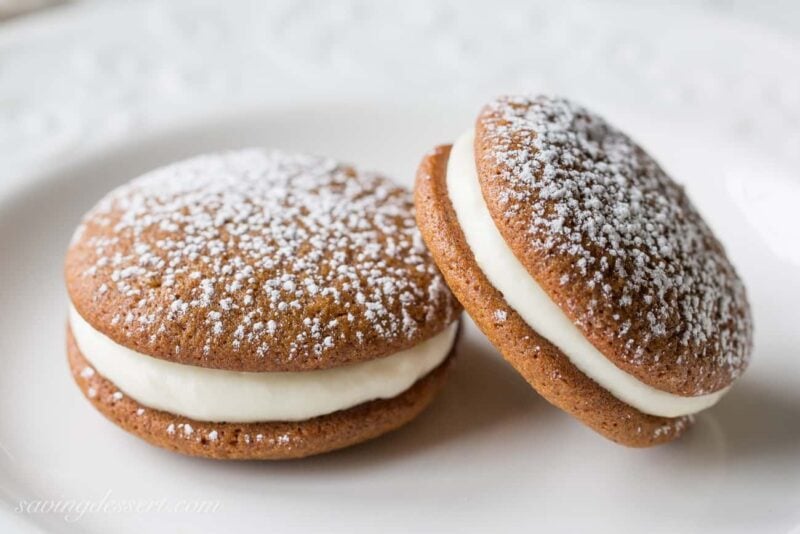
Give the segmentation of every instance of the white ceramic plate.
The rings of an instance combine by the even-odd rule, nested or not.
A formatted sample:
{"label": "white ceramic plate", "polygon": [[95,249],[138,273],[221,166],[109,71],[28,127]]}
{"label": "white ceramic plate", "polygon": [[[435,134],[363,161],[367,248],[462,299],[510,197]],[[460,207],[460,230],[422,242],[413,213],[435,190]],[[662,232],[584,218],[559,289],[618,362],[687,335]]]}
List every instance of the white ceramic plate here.
{"label": "white ceramic plate", "polygon": [[[409,11],[364,14],[365,5],[315,24],[300,10],[277,22],[292,28],[274,38],[288,41],[297,57],[290,65],[260,40],[257,49],[281,77],[279,96],[257,99],[229,80],[257,89],[254,61],[238,63],[213,55],[241,41],[246,49],[255,39],[230,21],[260,20],[262,7],[247,11],[206,6],[196,18],[182,1],[165,8],[96,8],[49,19],[48,33],[37,23],[0,36],[0,51],[26,51],[28,63],[9,61],[1,70],[0,104],[20,103],[11,122],[0,112],[0,150],[13,166],[0,170],[0,384],[0,532],[281,532],[538,531],[547,532],[798,532],[800,521],[800,334],[797,323],[800,294],[800,184],[787,142],[798,139],[790,125],[794,86],[791,50],[750,28],[689,18],[671,10],[659,17],[665,29],[650,41],[644,14],[633,9],[584,7],[574,20],[557,3],[537,5],[534,12],[477,11],[450,25],[438,14],[429,20],[416,2]],[[435,144],[452,140],[470,123],[485,96],[521,87],[575,94],[639,138],[685,186],[722,239],[748,287],[756,321],[756,348],[752,366],[741,382],[680,441],[651,450],[629,450],[610,443],[544,402],[504,363],[470,323],[460,343],[458,363],[442,396],[413,424],[380,440],[330,455],[289,463],[219,463],[177,456],[148,446],[107,422],[85,402],[69,376],[63,347],[66,305],[61,272],[62,257],[77,218],[110,188],[152,167],[207,150],[260,145],[322,153],[386,172],[409,186],[418,160]],[[577,72],[532,56],[523,76],[469,39],[476,19],[498,18],[510,40],[526,33],[532,20],[549,47],[545,56],[567,57],[587,68]],[[402,50],[380,41],[367,51],[356,34],[394,35],[397,23],[422,27]],[[164,90],[151,85],[165,56],[178,75]],[[326,90],[291,92],[320,80],[317,54],[329,59]],[[752,79],[776,91],[779,107],[760,106],[761,86],[732,83]],[[325,24],[350,28],[345,38],[326,42]],[[28,92],[23,81],[40,82],[43,71],[60,81]],[[459,68],[444,72],[428,53],[456,60]],[[51,115],[48,107],[67,93],[74,99]],[[186,79],[203,94],[173,91]],[[208,64],[198,66],[186,50],[201,51]],[[225,67],[221,90],[210,67]],[[716,77],[703,78],[703,65],[717,65]],[[562,43],[569,36],[585,37],[587,45]],[[769,79],[770,63],[785,74]],[[767,129],[778,141],[761,143]],[[101,132],[104,144],[86,141]],[[181,32],[164,29],[178,20]],[[400,68],[413,59],[414,73]],[[62,56],[73,62],[59,70]],[[370,96],[356,96],[368,84]]]}
{"label": "white ceramic plate", "polygon": [[[429,147],[456,134],[461,110],[431,112],[422,106],[389,108],[366,104],[362,106],[333,106],[253,111],[207,121],[126,143],[41,177],[0,203],[1,280],[0,306],[3,371],[0,375],[0,488],[6,506],[18,509],[20,500],[71,500],[117,505],[165,501],[167,510],[140,513],[111,511],[78,513],[18,513],[11,517],[58,531],[82,532],[112,526],[122,532],[236,528],[236,532],[309,528],[346,531],[504,528],[523,531],[535,525],[544,531],[586,529],[680,532],[717,530],[721,532],[788,531],[800,514],[800,393],[796,388],[800,367],[794,305],[800,296],[795,278],[735,205],[736,195],[758,196],[725,189],[726,170],[718,165],[728,156],[705,144],[699,158],[669,140],[671,132],[640,126],[638,133],[647,138],[662,138],[660,154],[669,168],[684,167],[690,190],[720,232],[750,289],[758,329],[756,354],[751,370],[718,406],[700,416],[697,426],[682,441],[652,450],[630,450],[611,444],[540,399],[497,355],[470,324],[459,347],[459,362],[443,395],[418,421],[390,436],[362,446],[309,460],[285,463],[219,463],[181,457],[148,446],[105,421],[87,404],[71,381],[63,354],[64,299],[60,264],[68,238],[81,213],[107,190],[146,169],[193,153],[230,146],[267,145],[329,154],[390,172],[409,185],[416,162]],[[217,511],[204,513],[181,511],[184,501],[193,506],[197,500],[219,502]]]}

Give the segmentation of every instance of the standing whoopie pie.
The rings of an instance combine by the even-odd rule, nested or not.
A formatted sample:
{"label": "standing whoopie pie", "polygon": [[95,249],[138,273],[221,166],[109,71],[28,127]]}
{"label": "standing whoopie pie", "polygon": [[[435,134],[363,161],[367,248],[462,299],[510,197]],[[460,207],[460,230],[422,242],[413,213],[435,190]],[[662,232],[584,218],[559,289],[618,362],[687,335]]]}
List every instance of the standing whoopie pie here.
{"label": "standing whoopie pie", "polygon": [[353,445],[402,426],[421,412],[441,388],[455,340],[460,310],[429,255],[415,225],[410,194],[383,178],[324,158],[253,149],[198,157],[153,171],[113,191],[84,217],[66,257],[66,282],[71,303],[67,344],[69,362],[76,382],[96,408],[119,426],[155,445],[186,454],[227,459],[277,459],[301,457]]}
{"label": "standing whoopie pie", "polygon": [[440,146],[425,157],[418,172],[415,194],[418,224],[433,256],[454,293],[483,332],[518,371],[545,398],[610,439],[629,446],[648,446],[669,441],[685,432],[696,413],[715,404],[747,366],[751,350],[752,325],[745,290],[722,247],[682,190],[639,145],[596,115],[562,98],[502,97],[486,105],[478,117],[475,130],[463,134],[453,146]]}

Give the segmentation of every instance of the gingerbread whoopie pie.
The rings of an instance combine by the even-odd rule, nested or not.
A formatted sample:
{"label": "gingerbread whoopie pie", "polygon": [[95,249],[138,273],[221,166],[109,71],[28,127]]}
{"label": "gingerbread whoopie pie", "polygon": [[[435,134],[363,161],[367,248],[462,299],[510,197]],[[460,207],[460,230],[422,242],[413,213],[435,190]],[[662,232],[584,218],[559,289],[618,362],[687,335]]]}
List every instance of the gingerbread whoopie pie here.
{"label": "gingerbread whoopie pie", "polygon": [[500,97],[483,107],[474,129],[463,134],[452,146],[440,146],[424,157],[418,172],[415,191],[418,224],[437,265],[464,308],[499,351],[542,396],[609,439],[628,446],[643,447],[674,440],[692,424],[694,414],[715,404],[747,367],[752,347],[752,322],[745,289],[721,245],[683,191],[641,147],[597,115],[563,98],[535,97]]}
{"label": "gingerbread whoopie pie", "polygon": [[359,171],[326,158],[252,149],[197,157],[152,171],[111,192],[85,215],[67,252],[65,272],[70,302],[67,354],[74,379],[95,408],[120,427],[157,446],[186,454],[219,459],[281,459],[307,456],[357,444],[397,428],[413,419],[430,403],[443,384],[457,333],[460,307],[445,284],[415,226],[411,194],[379,175]]}

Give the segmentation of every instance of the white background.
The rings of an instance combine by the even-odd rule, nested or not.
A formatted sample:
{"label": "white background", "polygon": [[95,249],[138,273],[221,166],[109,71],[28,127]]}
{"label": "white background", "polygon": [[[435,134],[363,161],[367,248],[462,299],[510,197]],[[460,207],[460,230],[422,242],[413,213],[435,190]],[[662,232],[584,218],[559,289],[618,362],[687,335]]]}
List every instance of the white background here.
{"label": "white background", "polygon": [[[61,532],[150,531],[407,531],[411,530],[508,531],[796,532],[800,521],[800,334],[797,327],[800,271],[800,50],[796,2],[444,2],[412,1],[238,2],[80,2],[0,22],[0,358],[0,532],[8,521]],[[60,270],[65,243],[80,214],[109,188],[150,167],[200,151],[257,143],[328,154],[386,171],[408,185],[420,156],[434,144],[449,141],[468,126],[481,103],[494,94],[517,91],[552,92],[577,98],[634,134],[684,185],[722,239],[750,291],[756,322],[756,348],[753,364],[741,383],[680,442],[649,451],[630,451],[607,442],[538,398],[472,327],[460,345],[459,363],[442,397],[417,422],[388,438],[336,454],[290,464],[223,464],[179,457],[151,448],[117,430],[91,410],[69,379],[63,353],[64,296]],[[93,514],[68,525],[57,514],[15,514],[19,498],[100,500],[110,490],[116,499],[214,499],[223,504],[218,514]]]}

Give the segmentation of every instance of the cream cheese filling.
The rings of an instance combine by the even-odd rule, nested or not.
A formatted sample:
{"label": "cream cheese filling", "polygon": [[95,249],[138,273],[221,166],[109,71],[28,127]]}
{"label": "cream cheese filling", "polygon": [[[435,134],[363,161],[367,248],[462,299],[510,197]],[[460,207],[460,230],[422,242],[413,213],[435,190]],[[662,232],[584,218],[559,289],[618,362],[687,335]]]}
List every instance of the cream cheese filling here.
{"label": "cream cheese filling", "polygon": [[496,227],[483,197],[478,178],[474,152],[474,131],[470,130],[462,135],[454,144],[449,157],[446,180],[449,198],[467,242],[479,267],[492,285],[502,293],[506,301],[533,330],[559,348],[574,366],[618,399],[644,413],[658,416],[675,417],[696,413],[713,405],[727,392],[727,388],[710,394],[690,397],[676,395],[649,386],[618,367],[597,350],[531,276],[516,257]]}
{"label": "cream cheese filling", "polygon": [[418,380],[440,365],[449,354],[455,340],[458,322],[453,322],[440,333],[411,348],[382,358],[329,369],[300,372],[239,372],[205,368],[166,361],[136,352],[117,343],[88,324],[71,304],[69,314],[70,328],[80,352],[98,373],[115,384],[121,392],[144,406],[207,422],[245,422],[300,421],[346,409],[371,400],[395,397],[408,389]]}

